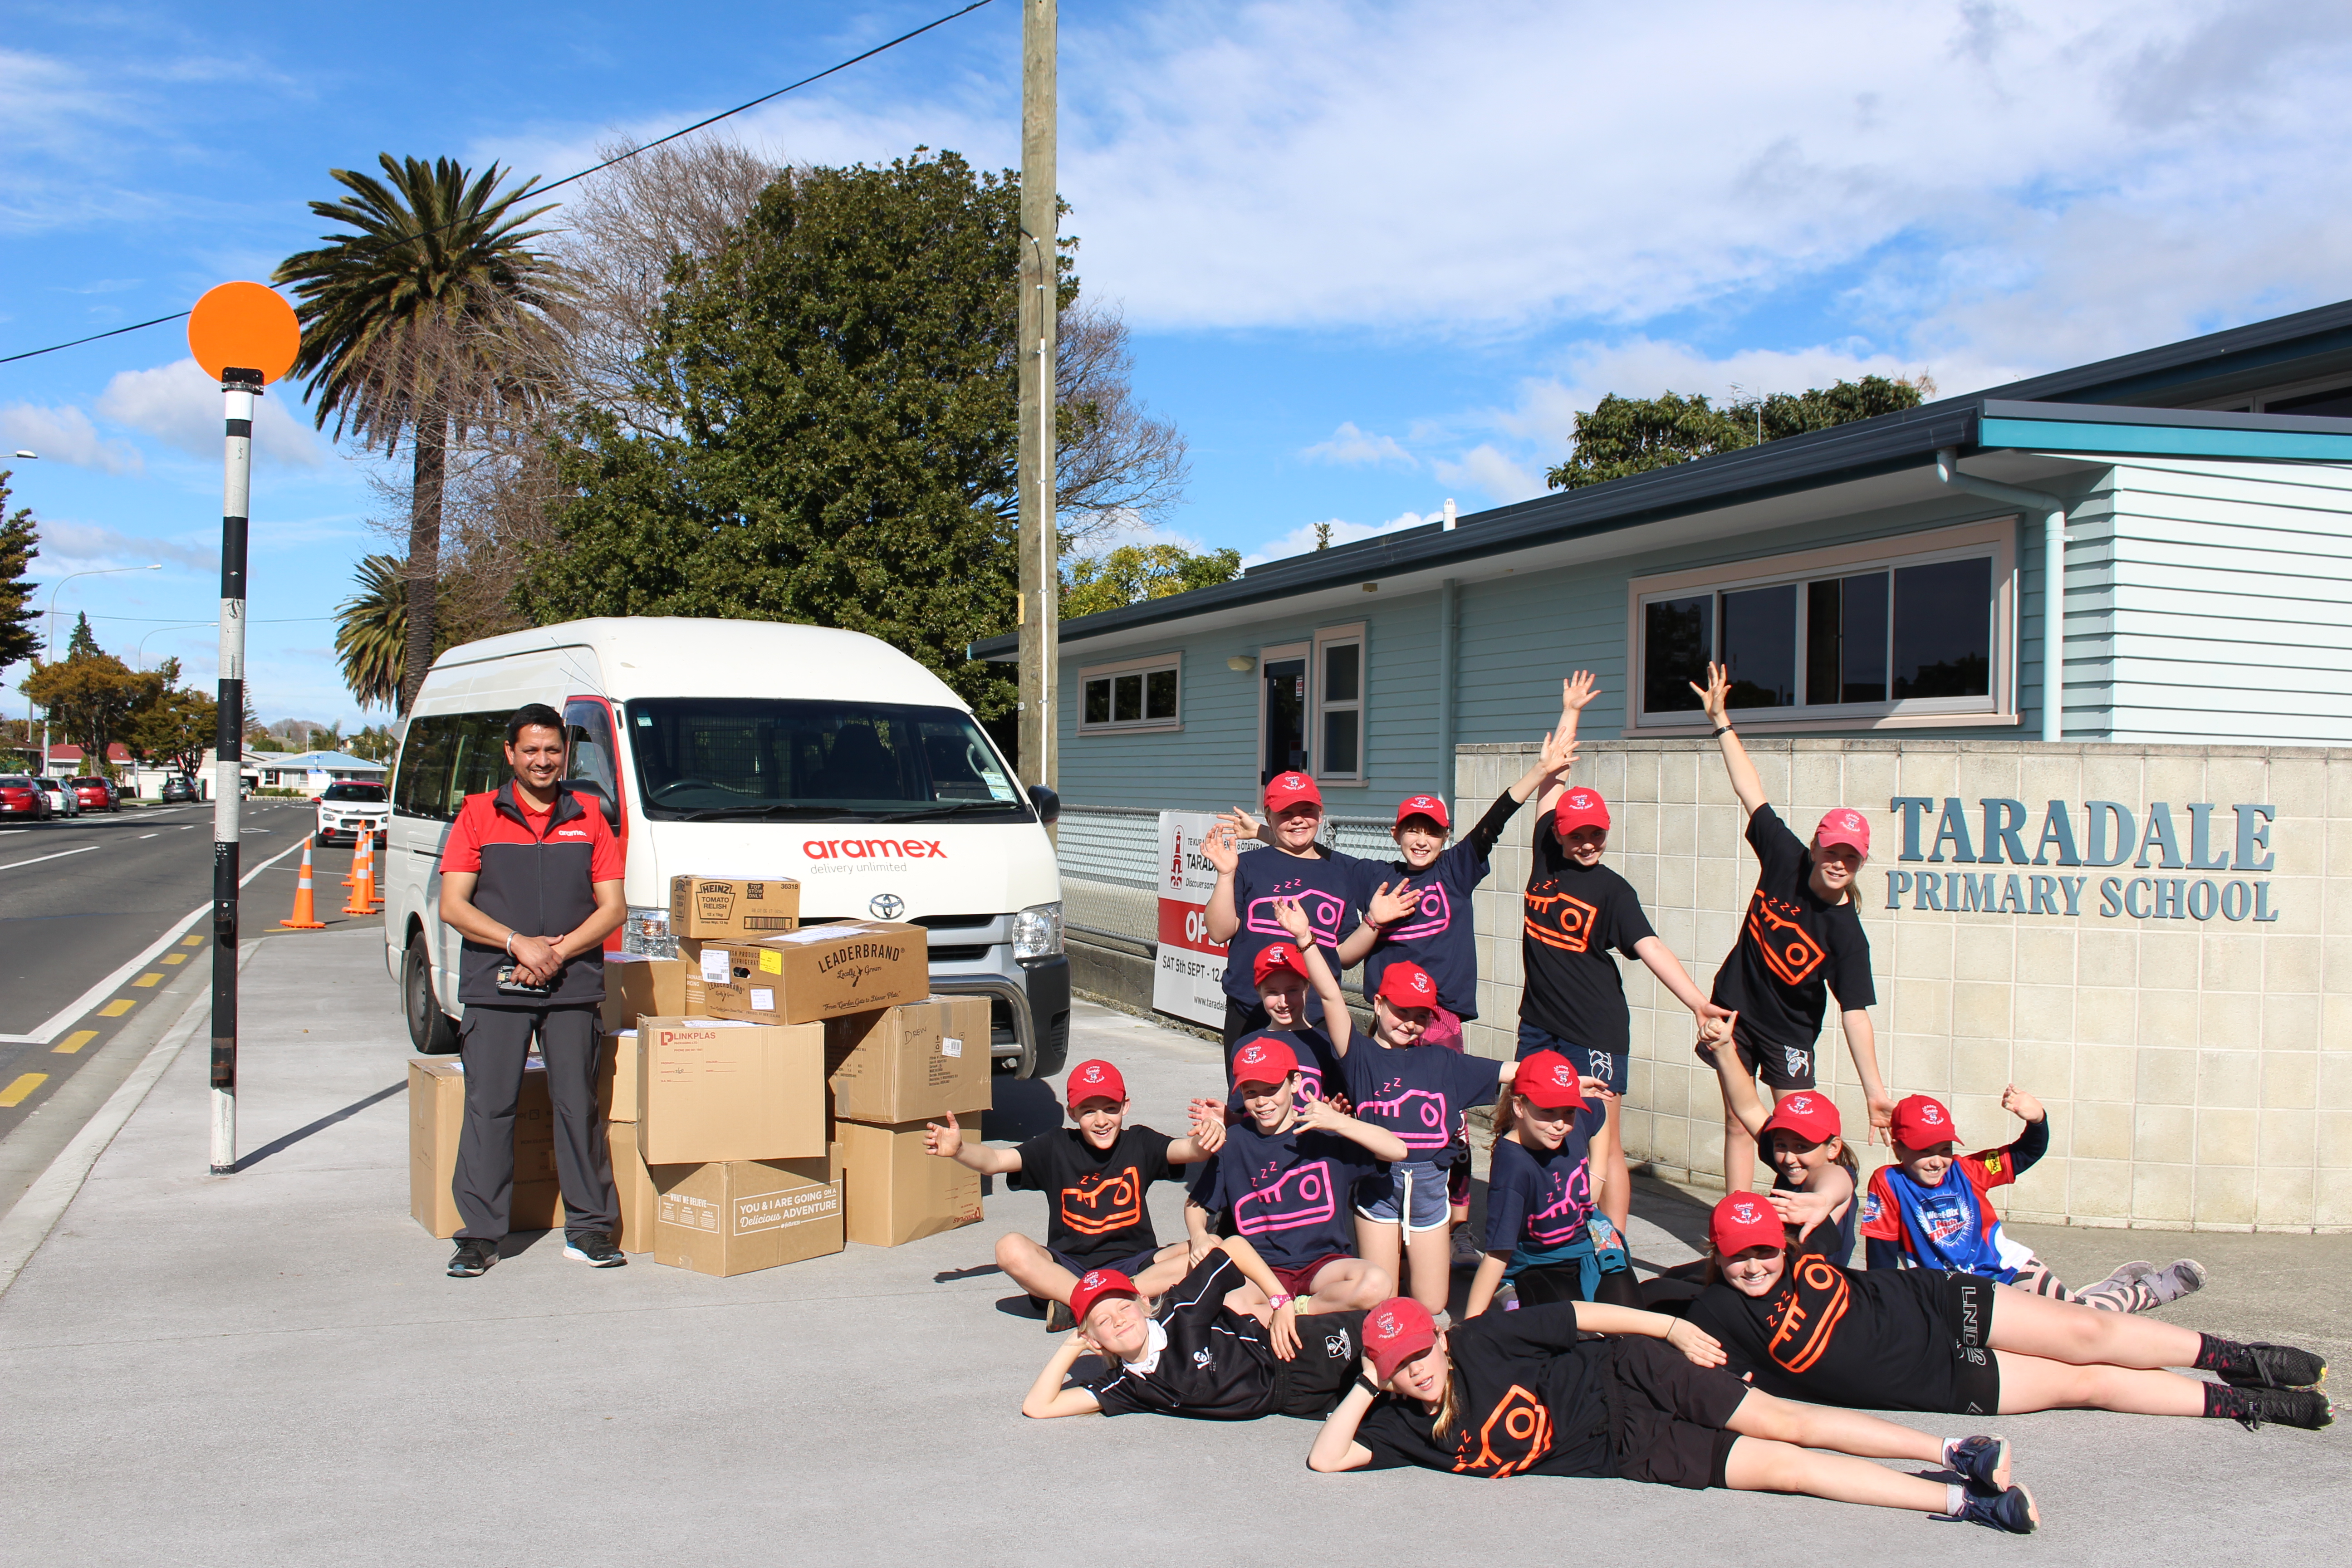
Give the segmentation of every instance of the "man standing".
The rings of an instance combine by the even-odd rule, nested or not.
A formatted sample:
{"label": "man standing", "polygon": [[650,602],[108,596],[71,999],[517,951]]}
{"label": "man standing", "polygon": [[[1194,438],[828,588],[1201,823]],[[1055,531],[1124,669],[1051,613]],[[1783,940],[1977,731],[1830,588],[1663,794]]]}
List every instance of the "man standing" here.
{"label": "man standing", "polygon": [[562,721],[552,708],[534,702],[516,710],[507,724],[505,753],[513,779],[499,791],[467,796],[443,851],[439,919],[464,937],[459,984],[467,1102],[452,1191],[462,1222],[447,1272],[456,1278],[481,1276],[498,1260],[509,1223],[513,1180],[514,1121],[525,1060],[533,1033],[540,1040],[555,1120],[554,1152],[566,1211],[566,1257],[609,1268],[627,1261],[611,1239],[618,1222],[618,1201],[594,1097],[604,939],[625,920],[622,849],[603,816],[558,784],[566,761]]}

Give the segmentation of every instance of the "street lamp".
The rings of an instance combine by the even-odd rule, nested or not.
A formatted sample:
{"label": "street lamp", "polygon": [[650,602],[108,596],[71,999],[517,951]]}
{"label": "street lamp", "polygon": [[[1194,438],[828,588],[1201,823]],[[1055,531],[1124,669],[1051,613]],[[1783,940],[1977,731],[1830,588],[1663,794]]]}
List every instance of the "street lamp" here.
{"label": "street lamp", "polygon": [[152,637],[160,633],[181,629],[215,626],[219,623],[215,621],[205,623],[188,623],[155,627],[140,638],[134,651],[134,667],[143,670],[143,644]]}
{"label": "street lamp", "polygon": [[[58,579],[53,586],[50,605],[47,609],[47,649],[50,662],[55,662],[55,620],[58,595],[65,584],[81,575],[106,574],[142,570],[162,570],[162,564],[158,563],[138,567],[93,569],[69,574]],[[50,741],[48,716],[44,712],[41,722],[41,739],[37,760],[37,776],[47,776]],[[28,694],[28,732],[31,723],[31,704]],[[104,758],[100,758],[100,765],[104,766]]]}

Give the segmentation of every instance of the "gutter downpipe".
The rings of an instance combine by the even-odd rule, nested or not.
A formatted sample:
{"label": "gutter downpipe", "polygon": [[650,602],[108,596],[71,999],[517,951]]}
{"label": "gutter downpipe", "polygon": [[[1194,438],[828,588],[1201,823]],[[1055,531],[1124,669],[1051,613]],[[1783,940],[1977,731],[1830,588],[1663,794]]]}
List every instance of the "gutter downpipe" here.
{"label": "gutter downpipe", "polygon": [[1439,796],[1452,805],[1455,792],[1455,760],[1458,607],[1457,581],[1450,577],[1441,581],[1438,685],[1438,728],[1441,748]]}
{"label": "gutter downpipe", "polygon": [[1937,451],[1936,478],[1948,487],[2042,512],[2045,581],[2042,672],[2042,740],[2047,743],[2063,741],[2063,697],[2064,584],[2066,503],[2054,495],[1979,478],[1958,470],[1957,447],[1945,447]]}

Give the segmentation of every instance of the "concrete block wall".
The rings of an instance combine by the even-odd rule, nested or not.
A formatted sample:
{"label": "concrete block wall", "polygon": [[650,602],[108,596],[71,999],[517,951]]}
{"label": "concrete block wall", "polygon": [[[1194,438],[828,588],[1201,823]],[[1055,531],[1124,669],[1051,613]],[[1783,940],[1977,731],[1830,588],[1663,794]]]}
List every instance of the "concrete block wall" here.
{"label": "concrete block wall", "polygon": [[[1771,800],[1801,837],[1834,805],[1860,809],[1872,820],[1874,854],[1860,882],[1879,1004],[1872,1010],[1881,1070],[1893,1094],[1929,1092],[1948,1103],[1970,1149],[2007,1143],[2019,1126],[1999,1105],[2011,1080],[2043,1100],[2053,1123],[2051,1152],[2000,1199],[2005,1213],[2040,1222],[2172,1229],[2352,1231],[2352,749],[2063,744],[2007,741],[1757,739],[1747,743]],[[2232,802],[2273,805],[2269,905],[2276,920],[2100,918],[2095,896],[2102,875],[2134,876],[2132,867],[2088,868],[2080,916],[1888,908],[1889,870],[1927,870],[1906,863],[1895,796],[1958,797],[1973,820],[1986,796],[2027,802],[2037,824],[2045,801],[2116,800],[2144,820],[2147,802],[2217,802],[2215,837],[2225,837]],[[1756,872],[1719,755],[1711,742],[1589,740],[1574,777],[1608,798],[1614,820],[1607,857],[1642,894],[1654,927],[1706,990],[1734,939]],[[1712,1068],[1694,1056],[1692,1017],[1639,963],[1623,963],[1633,1050],[1625,1116],[1629,1155],[1664,1177],[1700,1187],[1721,1187],[1721,1103]],[[1475,900],[1482,981],[1470,1049],[1510,1056],[1521,982],[1519,897],[1528,874],[1529,820],[1524,816],[1496,853],[1493,874]],[[1815,1058],[1868,1170],[1888,1157],[1859,1136],[1867,1124],[1857,1080],[1832,1009]],[[1456,799],[1488,801],[1528,766],[1532,745],[1460,747]]]}

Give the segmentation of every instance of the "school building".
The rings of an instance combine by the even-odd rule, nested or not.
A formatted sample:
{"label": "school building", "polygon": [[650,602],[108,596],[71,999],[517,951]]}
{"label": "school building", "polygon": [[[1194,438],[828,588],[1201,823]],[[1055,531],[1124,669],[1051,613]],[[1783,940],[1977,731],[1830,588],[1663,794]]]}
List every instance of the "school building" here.
{"label": "school building", "polygon": [[[1774,799],[1801,835],[1833,804],[1870,816],[1874,852],[1863,881],[1879,1001],[1873,1013],[1888,1086],[1947,1098],[1972,1148],[2014,1136],[1998,1095],[2013,1079],[2051,1106],[2053,1147],[2006,1205],[2018,1217],[2110,1226],[2352,1229],[2352,300],[1828,430],[1255,567],[1232,583],[1064,622],[1057,679],[1064,871],[1079,971],[1107,988],[1152,953],[1153,813],[1250,803],[1272,772],[1305,767],[1320,780],[1343,849],[1381,854],[1396,800],[1441,786],[1466,822],[1524,768],[1575,668],[1601,677],[1576,776],[1612,803],[1612,858],[1703,988],[1729,946],[1755,871],[1717,752],[1686,684],[1711,658],[1731,665],[1738,724]],[[1685,1012],[1636,964],[1625,966],[1635,1031],[1628,1152],[1668,1180],[1720,1185],[1720,1100]],[[1525,831],[1513,832],[1475,905],[1483,982],[1472,1049],[1507,1056],[1517,1015]],[[1866,1125],[1833,1014],[1818,1058],[1853,1131]],[[975,645],[980,657],[1013,658],[1009,636]]]}

